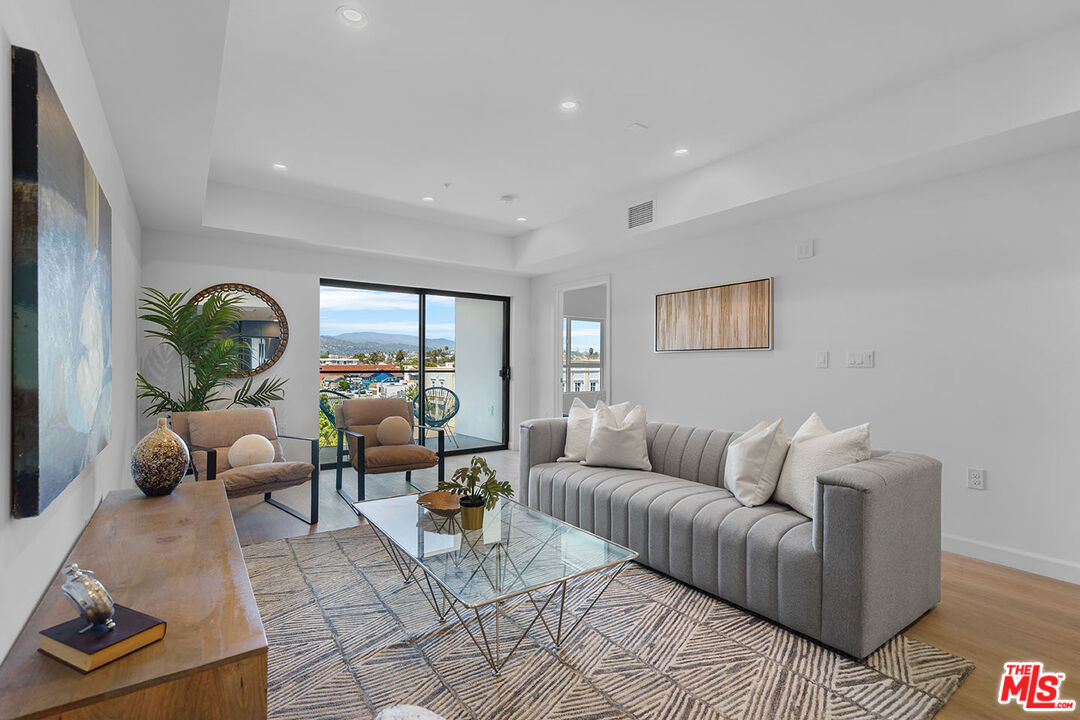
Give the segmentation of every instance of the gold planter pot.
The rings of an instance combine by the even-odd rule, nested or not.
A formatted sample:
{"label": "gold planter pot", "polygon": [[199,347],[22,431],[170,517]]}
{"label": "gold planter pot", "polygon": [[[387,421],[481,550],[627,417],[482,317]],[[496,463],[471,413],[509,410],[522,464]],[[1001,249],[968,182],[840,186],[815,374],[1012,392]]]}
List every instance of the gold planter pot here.
{"label": "gold planter pot", "polygon": [[483,527],[484,505],[482,501],[477,505],[469,504],[471,499],[464,497],[460,500],[461,512],[460,520],[463,530],[467,531],[478,530]]}

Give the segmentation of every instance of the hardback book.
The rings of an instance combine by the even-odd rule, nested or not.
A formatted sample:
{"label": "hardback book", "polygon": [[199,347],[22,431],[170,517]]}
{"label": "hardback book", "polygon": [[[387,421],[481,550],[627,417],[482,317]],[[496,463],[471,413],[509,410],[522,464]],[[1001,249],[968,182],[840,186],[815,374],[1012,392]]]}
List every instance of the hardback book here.
{"label": "hardback book", "polygon": [[115,629],[111,630],[98,626],[84,632],[78,632],[88,625],[81,617],[60,624],[41,631],[39,650],[85,673],[93,670],[163,638],[166,630],[166,622],[118,604],[114,608]]}

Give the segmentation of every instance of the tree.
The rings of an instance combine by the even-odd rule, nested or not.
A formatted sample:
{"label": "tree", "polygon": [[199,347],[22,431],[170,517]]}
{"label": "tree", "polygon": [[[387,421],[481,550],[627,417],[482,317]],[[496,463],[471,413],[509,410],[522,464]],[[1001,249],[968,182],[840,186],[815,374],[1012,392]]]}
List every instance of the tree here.
{"label": "tree", "polygon": [[366,356],[363,352],[359,352],[352,356],[360,362],[358,363],[364,364],[367,360]]}
{"label": "tree", "polygon": [[395,356],[395,360],[398,365],[401,366],[403,365],[406,358],[405,350],[399,349]]}
{"label": "tree", "polygon": [[[240,350],[244,349],[232,339],[235,326],[242,316],[239,307],[243,297],[236,293],[213,293],[199,306],[186,301],[190,291],[167,294],[151,288],[145,288],[139,303],[139,318],[158,328],[148,330],[147,334],[173,350],[179,356],[181,389],[176,397],[167,389],[153,385],[141,374],[136,374],[137,398],[151,401],[143,414],[150,416],[166,413],[207,410],[216,403],[228,401],[227,407],[238,405],[258,407],[283,399],[283,390],[286,380],[278,378],[265,378],[253,389],[253,378],[249,376],[237,387],[231,387],[228,378],[240,376],[244,369]],[[227,389],[234,389],[231,401],[220,393]]]}
{"label": "tree", "polygon": [[336,447],[338,440],[338,434],[334,425],[321,411],[319,414],[319,439],[321,447]]}
{"label": "tree", "polygon": [[589,347],[588,350],[588,356],[591,358],[595,356],[596,355],[596,351],[593,347]]}
{"label": "tree", "polygon": [[341,378],[338,383],[338,389],[347,391],[351,389],[351,386],[349,382],[346,378]]}
{"label": "tree", "polygon": [[320,358],[329,358],[329,352],[324,350],[320,354]]}
{"label": "tree", "polygon": [[372,351],[368,356],[368,360],[370,364],[379,364],[383,362],[384,358],[383,353],[376,351]]}

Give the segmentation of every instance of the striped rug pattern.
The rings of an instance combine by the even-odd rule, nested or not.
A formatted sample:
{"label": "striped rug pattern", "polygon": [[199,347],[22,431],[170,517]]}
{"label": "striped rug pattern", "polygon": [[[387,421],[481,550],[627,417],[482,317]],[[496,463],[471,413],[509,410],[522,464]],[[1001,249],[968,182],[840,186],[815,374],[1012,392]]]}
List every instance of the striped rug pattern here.
{"label": "striped rug pattern", "polygon": [[[244,553],[269,642],[269,712],[275,720],[371,719],[380,708],[403,703],[425,706],[450,720],[603,720],[626,717],[653,720],[771,720],[782,718],[906,720],[932,717],[974,667],[970,661],[901,635],[861,663],[677,581],[633,563],[614,581],[561,651],[555,651],[542,628],[536,625],[498,677],[493,677],[456,617],[441,625],[415,585],[405,585],[369,527],[360,527],[244,547]],[[503,643],[512,643],[536,613],[524,599],[506,607],[500,626]],[[603,579],[585,577],[567,595],[567,613],[580,609]],[[557,601],[544,614],[556,623]]]}

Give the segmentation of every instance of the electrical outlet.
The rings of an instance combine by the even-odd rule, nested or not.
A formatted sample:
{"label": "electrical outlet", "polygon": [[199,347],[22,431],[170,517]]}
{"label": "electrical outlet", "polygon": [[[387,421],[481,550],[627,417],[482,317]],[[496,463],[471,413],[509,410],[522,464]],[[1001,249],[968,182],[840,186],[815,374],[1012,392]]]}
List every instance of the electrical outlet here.
{"label": "electrical outlet", "polygon": [[978,468],[967,468],[967,485],[968,489],[979,490],[986,490],[986,473],[984,469]]}
{"label": "electrical outlet", "polygon": [[874,367],[875,361],[875,353],[872,349],[867,351],[847,351],[847,368],[858,368],[869,369]]}
{"label": "electrical outlet", "polygon": [[829,366],[829,355],[828,351],[818,351],[816,355],[816,368],[823,369],[827,369]]}

